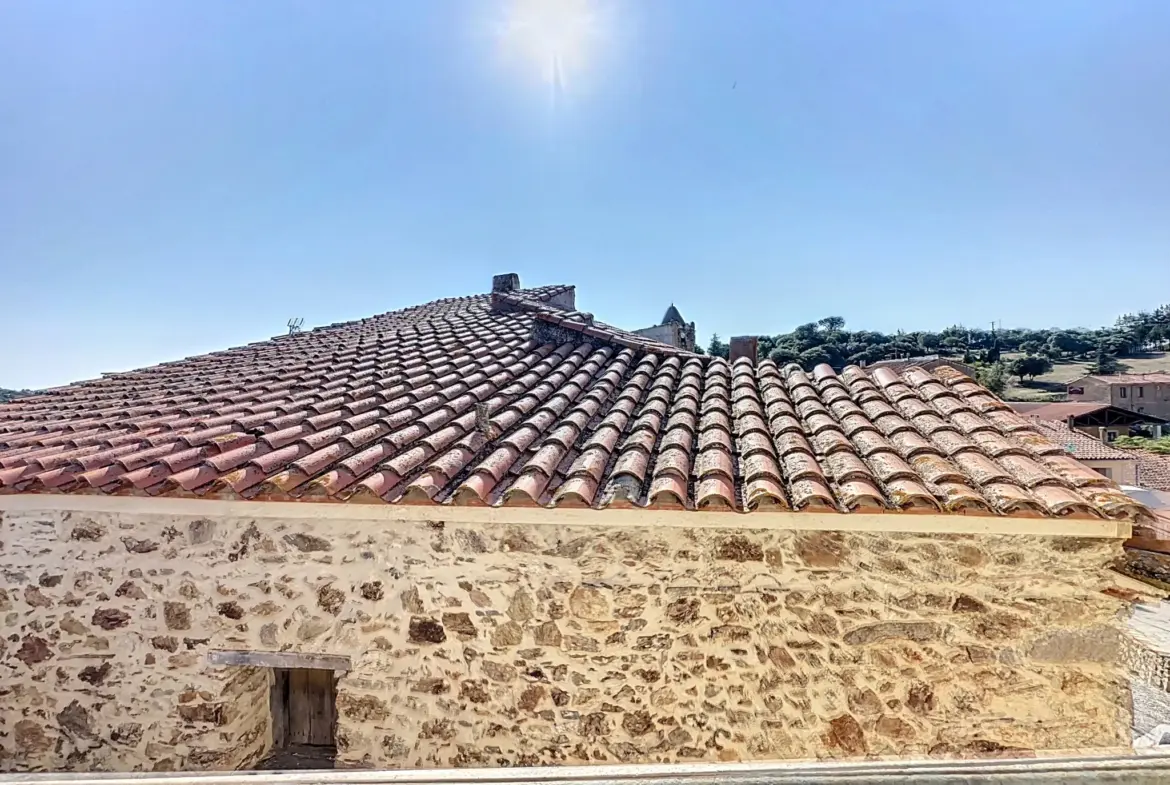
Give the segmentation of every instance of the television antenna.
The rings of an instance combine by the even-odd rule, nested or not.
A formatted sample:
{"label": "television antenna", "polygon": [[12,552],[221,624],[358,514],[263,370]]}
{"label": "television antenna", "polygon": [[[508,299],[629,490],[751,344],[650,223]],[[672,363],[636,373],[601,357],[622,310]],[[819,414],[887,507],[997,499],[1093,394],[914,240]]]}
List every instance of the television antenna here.
{"label": "television antenna", "polygon": [[304,320],[302,316],[297,318],[289,319],[287,323],[288,335],[292,335],[301,332]]}

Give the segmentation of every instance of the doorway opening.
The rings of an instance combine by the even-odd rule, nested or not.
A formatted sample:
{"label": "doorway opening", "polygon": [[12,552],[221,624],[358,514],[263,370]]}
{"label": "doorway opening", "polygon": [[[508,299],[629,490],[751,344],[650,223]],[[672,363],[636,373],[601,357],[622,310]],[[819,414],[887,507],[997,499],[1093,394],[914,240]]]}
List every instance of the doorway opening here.
{"label": "doorway opening", "polygon": [[257,768],[265,769],[332,769],[336,758],[336,673],[331,670],[299,668],[285,669],[275,668],[273,672],[270,703],[272,720],[273,745],[271,753]]}
{"label": "doorway opening", "polygon": [[213,667],[258,668],[268,673],[269,698],[268,702],[272,745],[263,759],[249,768],[268,770],[306,769],[330,769],[335,768],[337,728],[337,684],[340,677],[351,670],[350,657],[341,655],[235,650],[210,650],[207,663]]}

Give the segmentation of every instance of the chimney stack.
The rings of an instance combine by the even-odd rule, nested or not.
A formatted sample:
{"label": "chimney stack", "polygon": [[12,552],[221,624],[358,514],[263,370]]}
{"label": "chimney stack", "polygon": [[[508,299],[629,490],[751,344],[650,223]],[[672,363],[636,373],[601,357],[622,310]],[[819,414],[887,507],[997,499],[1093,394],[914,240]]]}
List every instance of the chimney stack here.
{"label": "chimney stack", "polygon": [[494,275],[492,281],[492,293],[501,293],[512,292],[520,289],[520,279],[518,274],[514,273],[506,273],[504,274]]}
{"label": "chimney stack", "polygon": [[730,338],[730,344],[729,361],[733,363],[738,359],[745,357],[754,365],[757,358],[758,340],[758,336],[740,336]]}

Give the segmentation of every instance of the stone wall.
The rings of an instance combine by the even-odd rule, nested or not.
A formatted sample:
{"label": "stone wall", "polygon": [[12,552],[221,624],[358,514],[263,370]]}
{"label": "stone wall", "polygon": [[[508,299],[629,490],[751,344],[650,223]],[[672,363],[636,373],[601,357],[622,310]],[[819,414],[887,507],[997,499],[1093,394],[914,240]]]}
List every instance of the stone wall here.
{"label": "stone wall", "polygon": [[207,666],[210,648],[348,654],[354,667],[338,681],[339,764],[359,767],[426,767],[980,754],[1127,745],[1130,701],[1117,644],[1124,603],[1110,595],[1106,564],[1119,556],[1120,540],[1028,536],[849,533],[735,528],[752,516],[730,516],[718,528],[559,525],[552,510],[543,525],[183,517],[162,515],[4,512],[0,534],[0,620],[0,770],[230,769],[252,765],[271,745],[267,670]]}
{"label": "stone wall", "polygon": [[635,334],[672,346],[682,348],[682,326],[677,324],[669,324],[657,325],[640,329],[634,331]]}
{"label": "stone wall", "polygon": [[[1133,678],[1163,692],[1170,691],[1170,603],[1162,601],[1139,604],[1133,610],[1122,638],[1122,657]],[[1170,723],[1170,713],[1164,719]]]}
{"label": "stone wall", "polygon": [[1163,692],[1170,692],[1170,654],[1150,647],[1141,639],[1136,640],[1131,636],[1124,636],[1122,642],[1123,661],[1134,678]]}

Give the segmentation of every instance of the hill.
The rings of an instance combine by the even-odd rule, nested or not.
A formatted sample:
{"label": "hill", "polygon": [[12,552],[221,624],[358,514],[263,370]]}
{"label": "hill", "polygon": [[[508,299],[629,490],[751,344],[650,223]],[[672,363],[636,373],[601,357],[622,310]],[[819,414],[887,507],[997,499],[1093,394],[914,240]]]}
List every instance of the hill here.
{"label": "hill", "polygon": [[[844,317],[832,316],[794,328],[791,332],[768,336],[758,336],[758,358],[770,358],[779,364],[796,363],[808,370],[824,362],[839,370],[849,364],[863,365],[883,360],[935,354],[955,358],[980,369],[981,381],[1000,394],[1027,400],[1043,400],[1063,391],[1063,382],[1093,372],[1170,370],[1170,362],[1164,353],[1170,349],[1170,305],[1163,305],[1151,312],[1123,315],[1110,327],[1095,328],[987,329],[955,325],[940,331],[901,331],[891,334],[868,330],[847,330]],[[730,347],[715,334],[707,347],[707,354],[728,357]]]}
{"label": "hill", "polygon": [[16,390],[0,388],[0,403],[6,402],[18,398],[33,394],[35,391],[24,389],[26,390]]}
{"label": "hill", "polygon": [[[1004,389],[1002,396],[1005,400],[1028,401],[1055,401],[1066,400],[1066,383],[1093,372],[1094,362],[1081,360],[1054,362],[1050,372],[1038,375],[1032,380],[1022,383],[1017,379],[1011,380]],[[1158,371],[1170,372],[1170,352],[1151,352],[1142,355],[1117,359],[1116,372],[1147,373]],[[1024,355],[1018,353],[1004,354],[1005,363]]]}

